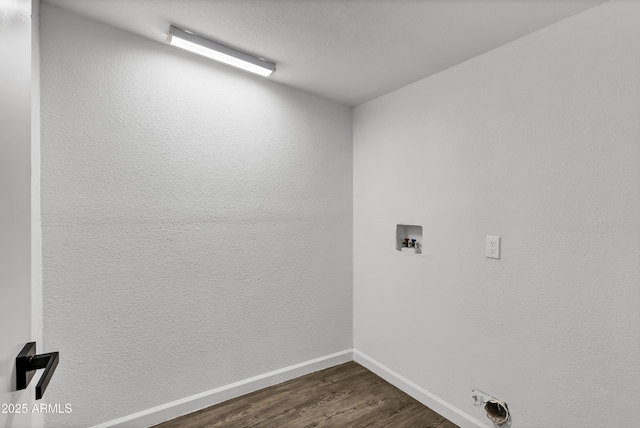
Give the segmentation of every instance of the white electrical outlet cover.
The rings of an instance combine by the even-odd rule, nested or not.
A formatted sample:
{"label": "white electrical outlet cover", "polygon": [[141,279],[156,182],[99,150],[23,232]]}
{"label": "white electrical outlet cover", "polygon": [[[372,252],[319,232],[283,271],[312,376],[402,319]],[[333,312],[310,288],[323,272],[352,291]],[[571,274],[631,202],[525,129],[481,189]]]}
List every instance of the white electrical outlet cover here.
{"label": "white electrical outlet cover", "polygon": [[486,257],[489,258],[500,259],[500,236],[486,236]]}

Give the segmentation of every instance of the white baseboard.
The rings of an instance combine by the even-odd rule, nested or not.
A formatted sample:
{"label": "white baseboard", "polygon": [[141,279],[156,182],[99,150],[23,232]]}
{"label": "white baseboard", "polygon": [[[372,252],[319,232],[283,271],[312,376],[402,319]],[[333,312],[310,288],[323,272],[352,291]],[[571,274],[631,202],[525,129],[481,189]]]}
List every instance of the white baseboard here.
{"label": "white baseboard", "polygon": [[490,426],[469,415],[433,394],[402,376],[380,363],[354,348],[353,353],[353,360],[420,402],[462,428],[491,428]]}
{"label": "white baseboard", "polygon": [[142,428],[151,426],[231,399],[311,373],[354,360],[352,350],[349,349],[270,372],[172,402],[130,415],[94,426],[93,428]]}
{"label": "white baseboard", "polygon": [[311,373],[351,361],[355,361],[436,412],[462,428],[491,428],[490,426],[469,415],[397,373],[365,354],[355,349],[350,349],[287,367],[198,394],[94,426],[93,428],[145,428],[249,393]]}

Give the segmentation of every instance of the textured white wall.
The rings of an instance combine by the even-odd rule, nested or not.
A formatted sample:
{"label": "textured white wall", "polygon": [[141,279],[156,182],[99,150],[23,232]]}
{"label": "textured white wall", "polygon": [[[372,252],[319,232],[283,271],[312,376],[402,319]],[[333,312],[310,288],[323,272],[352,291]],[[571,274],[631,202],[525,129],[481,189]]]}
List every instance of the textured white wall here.
{"label": "textured white wall", "polygon": [[[470,393],[475,386],[511,404],[514,427],[636,427],[640,387],[640,113],[640,2],[609,2],[429,78],[354,108],[354,347],[477,419],[488,421],[472,404]],[[393,250],[397,222],[424,226],[424,256],[406,256]],[[491,260],[484,257],[485,235],[502,236],[502,260]]]}
{"label": "textured white wall", "polygon": [[47,348],[61,351],[61,364],[47,394],[51,402],[72,403],[73,414],[47,416],[48,427],[89,426],[284,367],[352,347],[352,175],[351,112],[348,108],[62,11],[45,3],[42,9],[42,193],[44,269],[44,335]]}

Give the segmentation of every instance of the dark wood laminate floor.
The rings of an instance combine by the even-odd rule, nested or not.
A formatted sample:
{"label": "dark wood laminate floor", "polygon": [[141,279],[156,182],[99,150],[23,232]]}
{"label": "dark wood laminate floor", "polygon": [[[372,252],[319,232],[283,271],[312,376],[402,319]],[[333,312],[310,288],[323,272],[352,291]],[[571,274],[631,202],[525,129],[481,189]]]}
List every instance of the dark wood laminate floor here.
{"label": "dark wood laminate floor", "polygon": [[393,386],[355,362],[350,362],[311,374],[240,397],[158,425],[154,428],[294,428],[331,427],[376,428],[453,428],[457,426]]}

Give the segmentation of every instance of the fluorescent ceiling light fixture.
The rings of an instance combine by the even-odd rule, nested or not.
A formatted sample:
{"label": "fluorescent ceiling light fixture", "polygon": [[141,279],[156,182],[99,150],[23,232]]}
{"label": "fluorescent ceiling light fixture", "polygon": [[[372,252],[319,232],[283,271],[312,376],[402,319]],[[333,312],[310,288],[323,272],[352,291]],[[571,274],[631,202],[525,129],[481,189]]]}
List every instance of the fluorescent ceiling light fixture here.
{"label": "fluorescent ceiling light fixture", "polygon": [[266,77],[270,76],[276,70],[276,64],[237,50],[189,32],[171,25],[168,34],[167,43],[220,62]]}

